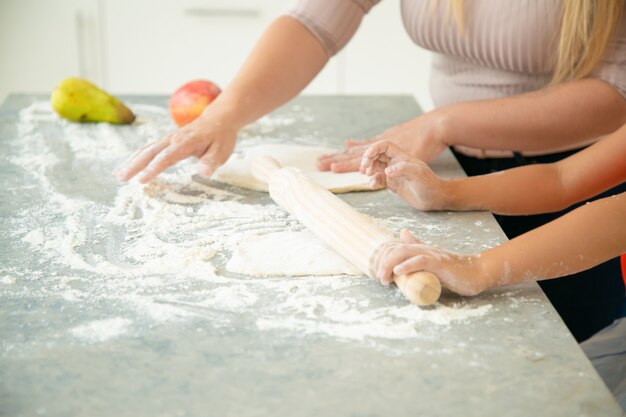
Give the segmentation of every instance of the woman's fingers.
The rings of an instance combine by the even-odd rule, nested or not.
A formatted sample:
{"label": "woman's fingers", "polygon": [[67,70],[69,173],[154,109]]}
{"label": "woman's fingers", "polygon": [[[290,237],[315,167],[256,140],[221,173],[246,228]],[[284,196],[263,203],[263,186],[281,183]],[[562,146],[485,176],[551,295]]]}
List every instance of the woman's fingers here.
{"label": "woman's fingers", "polygon": [[127,181],[141,171],[164,149],[168,146],[169,140],[165,139],[154,143],[135,152],[126,163],[116,170],[115,175],[119,180]]}
{"label": "woman's fingers", "polygon": [[336,173],[340,173],[355,172],[359,170],[361,160],[361,156],[354,156],[353,158],[331,163],[330,167],[330,171]]}
{"label": "woman's fingers", "polygon": [[198,170],[199,174],[206,177],[210,177],[218,167],[222,165],[228,158],[232,152],[232,147],[222,146],[224,144],[213,143],[201,157],[200,156]]}
{"label": "woman's fingers", "polygon": [[199,161],[198,172],[201,176],[210,177],[214,172],[221,164],[216,157],[217,151],[215,146],[211,146],[207,152],[201,157]]}
{"label": "woman's fingers", "polygon": [[362,154],[366,148],[364,147],[354,147],[343,151],[332,154],[319,156],[317,163],[317,166],[320,171],[345,172],[349,172],[344,170],[344,165],[349,167],[351,171],[358,171],[360,164]]}
{"label": "woman's fingers", "polygon": [[364,140],[348,139],[345,142],[345,144],[346,148],[350,148],[354,147],[363,146],[373,143],[380,139],[377,138],[379,137],[375,137],[368,139]]}
{"label": "woman's fingers", "polygon": [[349,158],[348,154],[344,151],[339,153],[333,154],[322,155],[318,158],[317,162],[317,166],[318,170],[323,171],[329,171],[332,163],[337,160],[341,158]]}
{"label": "woman's fingers", "polygon": [[171,145],[164,149],[150,161],[146,168],[144,168],[142,174],[139,178],[139,183],[148,183],[166,169],[189,156],[190,153],[184,152],[182,148],[178,146]]}
{"label": "woman's fingers", "polygon": [[151,143],[143,146],[134,151],[130,156],[125,159],[123,163],[118,166],[113,172],[114,176],[118,177],[120,173],[124,171],[127,165],[146,149],[152,146],[157,142],[153,142]]}

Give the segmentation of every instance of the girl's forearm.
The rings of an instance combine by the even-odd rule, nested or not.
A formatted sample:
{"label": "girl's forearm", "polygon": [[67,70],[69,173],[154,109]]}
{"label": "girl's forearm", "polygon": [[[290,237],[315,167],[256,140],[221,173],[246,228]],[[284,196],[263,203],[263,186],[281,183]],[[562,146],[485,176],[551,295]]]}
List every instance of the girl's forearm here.
{"label": "girl's forearm", "polygon": [[587,143],[591,140],[614,131],[626,122],[626,102],[617,89],[603,81],[595,79],[582,79],[520,95],[497,99],[467,102],[449,106],[436,110],[445,122],[445,132],[442,139],[448,145],[462,145],[482,149],[525,151],[547,151],[560,149],[579,143]]}
{"label": "girl's forearm", "polygon": [[626,180],[626,165],[623,161],[626,150],[626,125],[592,146],[556,163],[531,165],[485,175],[443,181],[443,193],[447,200],[448,209],[457,210],[486,210],[505,215],[523,215],[559,211],[618,185]]}
{"label": "girl's forearm", "polygon": [[444,194],[446,198],[446,209],[459,211],[468,210],[484,210],[505,215],[531,214],[557,211],[565,208],[571,204],[563,189],[558,167],[555,163],[522,167],[485,175],[463,178],[444,180]]}
{"label": "girl's forearm", "polygon": [[626,193],[599,200],[581,207],[547,224],[476,256],[476,260],[480,265],[480,270],[487,282],[487,288],[518,283],[530,280],[541,280],[560,277],[588,269],[605,261],[626,252]]}
{"label": "girl's forearm", "polygon": [[318,74],[328,61],[328,56],[320,41],[306,28],[293,17],[283,16],[274,21],[264,33],[233,80],[211,106],[206,107],[206,113],[219,114],[223,120],[236,126],[243,126],[270,112],[297,95]]}

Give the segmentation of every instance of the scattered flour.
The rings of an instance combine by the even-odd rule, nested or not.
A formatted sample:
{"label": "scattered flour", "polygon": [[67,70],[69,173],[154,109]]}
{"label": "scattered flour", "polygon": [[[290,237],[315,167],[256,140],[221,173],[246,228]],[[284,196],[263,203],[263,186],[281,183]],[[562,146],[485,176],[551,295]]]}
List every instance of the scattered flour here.
{"label": "scattered flour", "polygon": [[118,337],[127,332],[129,326],[132,322],[131,320],[119,317],[108,319],[93,321],[83,325],[72,328],[69,332],[74,336],[82,340],[90,343],[103,342]]}
{"label": "scattered flour", "polygon": [[410,304],[373,306],[368,303],[363,305],[353,298],[345,298],[331,294],[323,295],[312,294],[308,291],[300,291],[300,294],[294,293],[276,309],[284,316],[284,320],[277,320],[273,317],[260,317],[257,321],[258,327],[264,329],[293,329],[307,334],[316,333],[328,334],[338,338],[361,340],[368,338],[398,339],[417,338],[425,325],[432,324],[440,326],[449,326],[456,322],[461,322],[486,315],[492,308],[492,304],[486,304],[476,307],[468,307],[459,302],[448,307],[437,302],[432,308],[422,309]]}
{"label": "scattered flour", "polygon": [[[241,318],[252,316],[251,324],[255,329],[289,331],[301,334],[314,334],[351,340],[376,339],[414,339],[430,326],[448,326],[488,314],[492,310],[489,304],[478,306],[461,303],[424,310],[408,304],[395,290],[388,288],[373,292],[367,286],[376,284],[364,276],[326,276],[332,273],[356,274],[348,264],[338,269],[297,258],[297,246],[290,252],[284,242],[304,236],[301,225],[269,200],[261,203],[245,192],[214,186],[193,176],[195,169],[193,162],[183,162],[145,187],[136,183],[116,184],[109,173],[136,148],[173,130],[166,108],[134,104],[142,122],[129,126],[112,126],[104,124],[76,124],[58,120],[47,103],[41,102],[24,109],[18,122],[19,150],[7,159],[18,168],[34,188],[27,190],[33,203],[17,212],[10,220],[12,236],[26,248],[30,261],[0,267],[1,283],[12,284],[16,278],[29,287],[18,291],[17,286],[7,287],[15,297],[59,298],[93,315],[105,304],[118,314],[134,314],[132,319],[118,317],[87,322],[69,330],[68,334],[88,342],[103,342],[132,331],[139,332],[146,326],[173,321],[207,319],[214,326],[241,326]],[[276,275],[276,262],[264,252],[257,251],[259,246],[280,251],[292,276],[312,267],[322,276],[314,278],[266,278],[252,275]],[[244,142],[258,142],[253,126],[242,133]],[[398,217],[384,220],[397,228],[407,223]],[[292,123],[288,117],[274,124]],[[228,271],[243,273],[247,277],[235,276]],[[261,254],[264,262],[250,259]],[[56,133],[44,136],[51,126]],[[270,118],[259,124],[268,128]]]}
{"label": "scattered flour", "polygon": [[6,275],[0,278],[0,283],[8,285],[13,284],[16,282],[16,278],[14,276],[8,275]]}

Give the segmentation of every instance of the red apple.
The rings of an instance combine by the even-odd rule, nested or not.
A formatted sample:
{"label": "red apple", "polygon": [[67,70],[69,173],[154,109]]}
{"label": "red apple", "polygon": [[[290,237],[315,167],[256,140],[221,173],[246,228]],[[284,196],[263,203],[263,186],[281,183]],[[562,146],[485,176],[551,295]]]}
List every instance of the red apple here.
{"label": "red apple", "polygon": [[176,90],[169,100],[169,109],[171,116],[177,125],[181,127],[189,123],[198,117],[209,104],[219,95],[221,91],[219,87],[211,81],[203,80],[195,80],[185,84]]}

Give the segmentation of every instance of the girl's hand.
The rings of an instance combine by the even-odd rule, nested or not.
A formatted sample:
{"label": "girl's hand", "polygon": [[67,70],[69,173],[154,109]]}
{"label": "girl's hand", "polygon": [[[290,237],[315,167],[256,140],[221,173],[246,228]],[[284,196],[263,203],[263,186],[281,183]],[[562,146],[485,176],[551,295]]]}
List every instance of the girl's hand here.
{"label": "girl's hand", "polygon": [[423,211],[442,210],[448,208],[450,190],[446,186],[446,181],[440,178],[422,161],[411,157],[397,146],[387,141],[373,143],[364,153],[361,161],[360,172],[372,177],[370,183],[374,189],[385,186],[397,194],[413,207]]}
{"label": "girl's hand", "polygon": [[446,119],[437,112],[431,112],[389,129],[377,136],[364,141],[350,140],[346,141],[346,147],[344,151],[333,154],[321,156],[318,160],[318,167],[321,171],[346,172],[357,171],[364,152],[370,144],[381,141],[390,142],[403,149],[412,157],[429,162],[445,150],[447,146],[445,141],[446,135],[445,131]]}
{"label": "girl's hand", "polygon": [[376,269],[376,275],[383,285],[388,285],[393,282],[393,275],[404,275],[422,271],[428,271],[434,274],[439,278],[442,285],[456,293],[466,296],[474,296],[491,286],[488,276],[483,269],[480,255],[465,256],[456,254],[442,249],[425,245],[410,234],[405,228],[401,233],[401,242],[391,243],[384,247],[379,256]]}
{"label": "girl's hand", "polygon": [[226,161],[234,149],[238,128],[217,118],[204,115],[160,140],[147,145],[137,150],[124,164],[114,171],[114,176],[123,181],[127,181],[140,173],[139,183],[147,183],[169,167],[182,160],[192,156],[198,157],[200,164],[197,172],[204,176],[210,176],[214,170]]}

